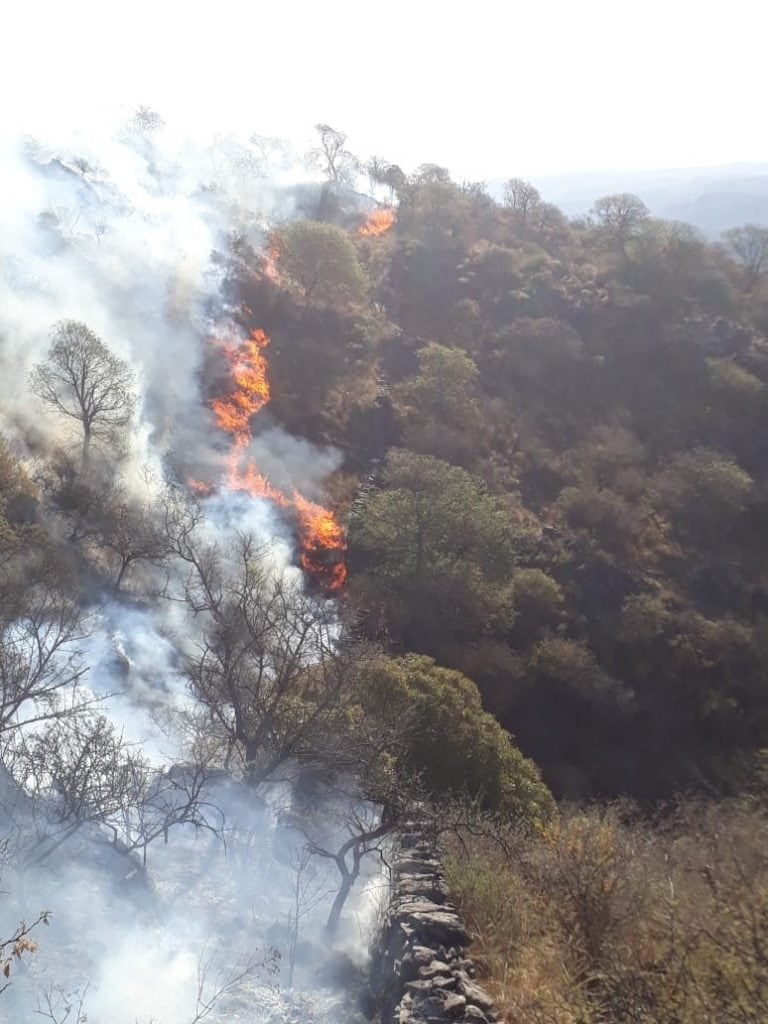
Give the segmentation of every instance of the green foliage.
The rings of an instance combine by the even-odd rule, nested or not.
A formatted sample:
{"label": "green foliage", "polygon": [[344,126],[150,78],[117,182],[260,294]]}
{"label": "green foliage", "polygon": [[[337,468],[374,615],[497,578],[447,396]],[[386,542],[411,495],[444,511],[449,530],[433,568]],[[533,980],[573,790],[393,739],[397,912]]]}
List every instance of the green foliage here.
{"label": "green foliage", "polygon": [[763,448],[768,343],[759,333],[766,303],[758,284],[745,291],[745,265],[683,224],[653,219],[636,195],[611,195],[596,202],[591,220],[569,224],[522,179],[508,181],[503,205],[494,208],[481,189],[457,186],[441,168],[427,166],[411,177],[400,199],[397,238],[381,276],[381,298],[398,331],[381,355],[397,420],[387,439],[397,445],[350,529],[351,588],[366,630],[400,650],[417,650],[473,675],[488,706],[540,763],[558,792],[657,795],[706,781],[728,790],[754,745],[767,746],[764,649],[755,620],[764,618],[768,537],[764,529],[768,480]]}
{"label": "green foliage", "polygon": [[732,535],[739,525],[753,485],[752,479],[734,460],[719,452],[703,448],[674,455],[654,483],[658,508],[670,516],[682,539],[701,543]]}
{"label": "green foliage", "polygon": [[333,225],[324,222],[303,220],[284,226],[273,233],[272,243],[278,255],[279,266],[284,273],[301,288],[305,299],[309,301],[333,303],[361,302],[367,293],[367,282],[348,234]]}
{"label": "green foliage", "polygon": [[581,644],[570,639],[553,637],[541,641],[532,648],[530,655],[530,666],[542,685],[559,685],[587,699],[593,699],[603,693],[606,688],[604,675],[599,668],[593,654]]}
{"label": "green foliage", "polygon": [[761,380],[736,362],[733,358],[721,359],[711,358],[706,361],[712,383],[716,389],[737,401],[750,401],[765,391]]}
{"label": "green foliage", "polygon": [[514,571],[512,579],[512,598],[517,617],[515,628],[516,634],[522,641],[529,640],[546,629],[554,627],[564,618],[565,600],[561,586],[548,574],[537,568],[521,568]]}
{"label": "green foliage", "polygon": [[554,807],[551,796],[534,764],[522,755],[493,717],[483,710],[478,690],[474,683],[458,672],[440,667],[430,658],[411,655],[394,659],[375,659],[362,675],[360,690],[366,714],[382,731],[400,734],[400,766],[402,770],[419,774],[428,792],[436,796],[443,794],[466,795],[478,799],[486,809],[496,811],[527,826],[540,825],[551,818]]}
{"label": "green foliage", "polygon": [[461,349],[446,347],[432,343],[419,352],[419,374],[398,387],[395,394],[395,401],[400,409],[405,429],[403,440],[406,447],[414,451],[463,465],[472,462],[478,453],[480,442],[479,432],[481,417],[477,386],[479,374],[477,366]]}
{"label": "green foliage", "polygon": [[31,521],[35,516],[37,504],[37,496],[35,487],[23,468],[18,458],[14,456],[4,438],[0,435],[0,567],[12,554],[22,552],[24,545],[31,543]]}
{"label": "green foliage", "polygon": [[466,471],[436,459],[401,450],[390,452],[383,474],[383,487],[365,503],[364,513],[352,521],[349,538],[353,550],[354,592],[370,617],[432,655],[445,660],[464,641],[478,635],[506,634],[514,620],[509,576],[527,539],[525,529],[515,528],[508,503],[492,495]]}
{"label": "green foliage", "polygon": [[599,488],[587,483],[580,486],[565,488],[558,497],[557,507],[574,530],[583,530],[603,551],[625,551],[630,548],[640,528],[635,508],[618,494],[608,488]]}

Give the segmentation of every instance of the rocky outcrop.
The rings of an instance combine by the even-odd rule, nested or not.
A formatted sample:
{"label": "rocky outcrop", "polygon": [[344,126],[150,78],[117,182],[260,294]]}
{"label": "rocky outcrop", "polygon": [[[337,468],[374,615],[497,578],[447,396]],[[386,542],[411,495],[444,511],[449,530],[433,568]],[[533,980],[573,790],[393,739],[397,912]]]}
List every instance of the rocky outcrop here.
{"label": "rocky outcrop", "polygon": [[455,907],[451,904],[440,863],[432,846],[415,830],[400,836],[393,854],[391,895],[383,925],[372,952],[372,989],[384,1024],[483,1024],[497,1020],[491,998],[476,981],[474,964],[466,954],[469,938]]}

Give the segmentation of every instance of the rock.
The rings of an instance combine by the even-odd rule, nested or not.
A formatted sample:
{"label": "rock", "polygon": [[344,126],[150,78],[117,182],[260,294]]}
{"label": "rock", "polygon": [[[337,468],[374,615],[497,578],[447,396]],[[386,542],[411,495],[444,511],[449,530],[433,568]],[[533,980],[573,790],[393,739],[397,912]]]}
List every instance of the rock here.
{"label": "rock", "polygon": [[414,858],[407,858],[396,861],[393,866],[393,872],[395,876],[406,874],[432,873],[436,875],[441,875],[441,866],[439,862],[435,860],[425,860]]}
{"label": "rock", "polygon": [[432,979],[417,979],[406,983],[405,988],[407,992],[414,993],[428,993],[432,992],[434,987]]}
{"label": "rock", "polygon": [[485,1011],[493,1009],[493,1000],[485,990],[480,986],[466,977],[459,974],[459,989],[466,997],[468,1002],[477,1006]]}
{"label": "rock", "polygon": [[466,945],[468,941],[468,936],[457,914],[443,910],[427,911],[415,910],[408,913],[407,918],[409,924],[424,938],[446,946],[455,944]]}
{"label": "rock", "polygon": [[496,1021],[490,997],[474,980],[475,966],[465,953],[469,938],[455,907],[451,904],[441,865],[434,855],[434,846],[418,834],[418,825],[409,823],[410,833],[403,837],[394,861],[391,902],[380,936],[374,948],[371,969],[371,990],[378,1003],[381,1019],[392,1024],[491,1024]]}
{"label": "rock", "polygon": [[413,945],[411,952],[412,956],[422,964],[427,964],[434,960],[439,959],[436,955],[436,949],[422,945]]}
{"label": "rock", "polygon": [[424,875],[403,875],[398,886],[399,895],[425,898],[437,904],[444,904],[448,898],[448,892],[447,887],[443,881],[430,874]]}
{"label": "rock", "polygon": [[416,833],[407,833],[403,832],[400,837],[401,847],[403,850],[414,847],[419,843],[421,837]]}
{"label": "rock", "polygon": [[428,914],[438,911],[445,911],[447,908],[432,901],[419,896],[405,896],[398,899],[395,908],[395,916],[411,915],[414,913],[424,913]]}
{"label": "rock", "polygon": [[466,998],[459,994],[452,994],[448,995],[443,1005],[444,1012],[449,1016],[458,1016],[462,1015],[466,1004]]}
{"label": "rock", "polygon": [[451,975],[451,968],[449,964],[435,959],[428,964],[419,968],[419,976],[426,979],[433,978],[438,975]]}

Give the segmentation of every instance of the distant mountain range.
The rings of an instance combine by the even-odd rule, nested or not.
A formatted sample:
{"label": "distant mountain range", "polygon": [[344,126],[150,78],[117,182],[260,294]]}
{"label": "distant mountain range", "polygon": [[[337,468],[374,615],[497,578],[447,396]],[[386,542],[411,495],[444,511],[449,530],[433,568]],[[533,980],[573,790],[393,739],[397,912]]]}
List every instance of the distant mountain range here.
{"label": "distant mountain range", "polygon": [[[598,197],[617,192],[631,192],[640,196],[655,216],[688,222],[709,236],[715,236],[729,228],[747,223],[768,224],[768,163],[743,163],[716,167],[644,172],[596,172],[535,177],[530,179],[546,200],[555,204],[571,217],[586,213]],[[492,192],[500,194],[502,181],[495,180],[488,183]]]}

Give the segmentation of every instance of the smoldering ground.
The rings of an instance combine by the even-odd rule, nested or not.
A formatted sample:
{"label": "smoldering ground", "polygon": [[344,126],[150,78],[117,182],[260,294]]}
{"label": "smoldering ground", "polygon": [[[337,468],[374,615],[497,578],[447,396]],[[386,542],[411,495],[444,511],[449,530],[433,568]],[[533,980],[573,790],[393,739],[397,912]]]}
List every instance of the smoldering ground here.
{"label": "smoldering ground", "polygon": [[[355,893],[345,916],[345,928],[331,956],[321,943],[325,901],[336,881],[325,865],[306,864],[301,878],[302,836],[279,824],[286,795],[276,787],[261,806],[221,782],[208,796],[228,818],[223,834],[215,836],[191,827],[173,830],[167,844],[154,844],[144,872],[107,844],[85,835],[42,865],[21,870],[5,867],[2,881],[9,894],[3,916],[11,921],[37,906],[55,908],[49,926],[39,933],[40,949],[15,967],[11,986],[3,995],[2,1018],[20,1023],[37,1019],[35,1011],[50,995],[61,1010],[82,994],[89,1020],[123,1024],[187,1024],[222,990],[209,1020],[274,1021],[291,1019],[299,1006],[303,1020],[330,1021],[347,1018],[354,1003],[354,988],[362,983],[365,950],[380,879],[375,875]],[[295,898],[297,882],[302,888],[299,903]]]}

